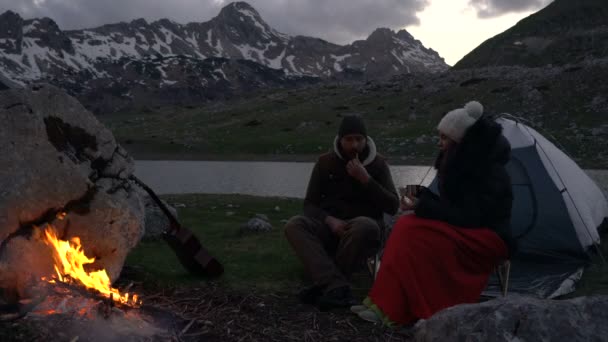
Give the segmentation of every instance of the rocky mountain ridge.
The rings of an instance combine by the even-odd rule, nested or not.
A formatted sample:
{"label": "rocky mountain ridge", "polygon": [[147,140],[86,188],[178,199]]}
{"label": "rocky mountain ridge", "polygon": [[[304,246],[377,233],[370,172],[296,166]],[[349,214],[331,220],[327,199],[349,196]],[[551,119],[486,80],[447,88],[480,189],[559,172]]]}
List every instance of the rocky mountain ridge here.
{"label": "rocky mountain ridge", "polygon": [[224,7],[216,17],[206,22],[181,24],[165,19],[149,23],[143,19],[80,30],[61,30],[51,18],[31,19],[26,20],[10,10],[0,15],[0,74],[14,83],[22,85],[38,81],[46,81],[66,89],[97,112],[112,111],[141,103],[152,102],[158,105],[168,102],[177,103],[196,103],[201,100],[234,95],[253,88],[291,85],[333,79],[381,79],[404,73],[445,71],[449,67],[436,52],[426,48],[405,30],[397,32],[384,28],[377,29],[366,39],[342,47],[314,37],[290,36],[279,32],[266,23],[255,9],[245,2],[234,2]]}

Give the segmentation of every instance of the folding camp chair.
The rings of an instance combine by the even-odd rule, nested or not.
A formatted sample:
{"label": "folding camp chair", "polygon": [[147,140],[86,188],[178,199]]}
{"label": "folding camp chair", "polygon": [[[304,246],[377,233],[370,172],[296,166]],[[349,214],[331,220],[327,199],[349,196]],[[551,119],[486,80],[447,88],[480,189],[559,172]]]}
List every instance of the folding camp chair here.
{"label": "folding camp chair", "polygon": [[380,267],[381,259],[385,246],[393,226],[396,220],[400,215],[400,214],[393,216],[389,215],[385,213],[383,218],[384,224],[380,229],[380,245],[378,250],[373,256],[368,259],[367,264],[370,274],[375,281],[376,277]]}
{"label": "folding camp chair", "polygon": [[368,269],[374,281],[376,278],[380,267],[381,259],[381,255],[382,251],[381,250],[376,253],[376,254],[369,258],[368,257],[367,263]]}
{"label": "folding camp chair", "polygon": [[500,287],[503,298],[507,295],[508,289],[509,280],[511,265],[510,260],[507,259],[496,266],[495,271],[500,284]]}
{"label": "folding camp chair", "polygon": [[379,270],[381,259],[380,261],[381,256],[381,252],[380,251],[368,259],[367,264],[369,272],[373,279],[374,281],[376,278]]}

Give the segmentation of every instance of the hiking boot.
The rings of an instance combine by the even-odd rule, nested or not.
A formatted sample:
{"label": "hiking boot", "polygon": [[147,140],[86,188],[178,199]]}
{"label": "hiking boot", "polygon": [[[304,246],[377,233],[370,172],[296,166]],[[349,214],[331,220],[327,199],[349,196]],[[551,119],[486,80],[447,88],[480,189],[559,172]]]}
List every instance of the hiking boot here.
{"label": "hiking boot", "polygon": [[351,306],[350,309],[351,312],[357,314],[360,312],[365,311],[370,309],[367,306],[363,305],[353,305],[355,306]]}
{"label": "hiking boot", "polygon": [[351,290],[349,286],[342,286],[328,291],[319,298],[319,303],[318,303],[320,311],[326,311],[330,310],[334,308],[343,308],[352,306],[357,304],[357,302],[353,296]]}
{"label": "hiking boot", "polygon": [[380,316],[377,313],[370,309],[369,309],[358,312],[357,314],[360,318],[366,321],[376,324],[382,324],[382,320]]}
{"label": "hiking boot", "polygon": [[309,287],[305,288],[298,293],[298,298],[302,304],[315,304],[319,298],[323,293],[323,288],[324,290],[325,286],[316,285]]}

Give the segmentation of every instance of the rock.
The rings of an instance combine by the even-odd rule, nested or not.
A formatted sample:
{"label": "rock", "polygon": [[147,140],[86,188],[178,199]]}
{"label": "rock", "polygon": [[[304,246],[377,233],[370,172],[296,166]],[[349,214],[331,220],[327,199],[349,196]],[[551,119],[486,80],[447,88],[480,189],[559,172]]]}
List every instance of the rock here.
{"label": "rock", "polygon": [[427,136],[425,135],[423,135],[418,137],[414,140],[415,144],[422,144],[426,142],[427,140]]}
{"label": "rock", "polygon": [[541,92],[537,89],[536,88],[532,89],[524,88],[524,93],[522,94],[524,99],[528,103],[532,104],[534,103],[538,103],[542,102],[543,98],[543,96]]}
{"label": "rock", "polygon": [[446,309],[436,314],[427,320],[422,320],[415,325],[413,332],[413,341],[512,341],[599,341],[608,336],[608,309],[608,296],[581,297],[568,300],[544,300],[514,295],[509,295],[506,297],[478,304],[464,304]]}
{"label": "rock", "polygon": [[[144,207],[138,192],[126,178],[133,173],[134,166],[132,158],[117,144],[110,131],[106,128],[76,100],[57,88],[47,85],[36,85],[23,89],[13,89],[0,91],[0,119],[3,123],[0,133],[0,212],[0,238],[2,245],[0,260],[9,270],[17,270],[23,279],[53,274],[51,251],[41,240],[41,228],[48,223],[54,224],[59,237],[63,239],[79,237],[86,255],[97,258],[93,268],[105,268],[113,281],[118,277],[128,253],[142,238],[144,221]],[[63,220],[56,218],[56,214],[64,209],[68,214]]]}
{"label": "rock", "polygon": [[[146,194],[142,194],[145,208],[145,229],[143,239],[148,240],[153,240],[161,238],[163,232],[169,229],[169,219],[154,200]],[[173,215],[177,218],[178,216],[177,210],[164,201],[161,200]]]}
{"label": "rock", "polygon": [[592,100],[586,107],[588,109],[592,111],[599,112],[603,111],[605,109],[608,102],[605,97],[600,95],[596,95]]}
{"label": "rock", "polygon": [[271,225],[267,216],[263,214],[257,214],[252,218],[245,224],[241,226],[240,233],[251,233],[268,232],[273,230],[272,223]]}
{"label": "rock", "polygon": [[270,222],[269,221],[269,219],[267,215],[263,214],[256,214],[255,213],[254,218],[258,218],[264,221]]}
{"label": "rock", "polygon": [[603,135],[608,135],[608,125],[601,125],[603,126],[593,128],[591,129],[590,134],[595,137]]}
{"label": "rock", "polygon": [[316,126],[314,122],[310,121],[302,121],[304,122],[300,122],[296,128],[298,130],[309,128],[313,128]]}

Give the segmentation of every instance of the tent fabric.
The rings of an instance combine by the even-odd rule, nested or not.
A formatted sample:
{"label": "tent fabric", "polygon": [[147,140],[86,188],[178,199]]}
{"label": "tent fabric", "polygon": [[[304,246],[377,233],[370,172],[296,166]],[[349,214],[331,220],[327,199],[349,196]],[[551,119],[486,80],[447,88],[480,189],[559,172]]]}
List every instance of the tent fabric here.
{"label": "tent fabric", "polygon": [[543,164],[553,181],[560,190],[565,190],[562,195],[582,246],[588,247],[595,243],[599,243],[600,239],[597,228],[608,215],[608,203],[602,191],[586,173],[570,158],[562,151],[535,130],[523,124],[505,118],[501,118],[496,121],[503,126],[503,134],[511,143],[513,150],[527,146],[535,146]]}
{"label": "tent fabric", "polygon": [[[543,298],[552,298],[572,292],[589,260],[589,253],[593,246],[601,243],[598,228],[608,217],[608,202],[602,191],[588,175],[567,155],[539,133],[525,124],[504,117],[496,120],[503,128],[503,133],[512,146],[512,156],[506,167],[511,177],[514,197],[512,213],[512,230],[517,245],[515,253],[511,258],[511,273],[508,291]],[[483,295],[494,296],[499,295],[498,280],[493,276]],[[435,178],[430,185],[431,190],[437,191]]]}
{"label": "tent fabric", "polygon": [[[565,295],[574,291],[576,282],[580,280],[583,273],[584,267],[580,265],[536,263],[530,260],[522,260],[518,258],[511,261],[511,273],[508,288],[508,293],[516,293],[520,295],[530,296],[540,298],[554,298]],[[498,278],[494,273],[490,279],[487,287],[483,292],[483,297],[500,297],[502,292]]]}
{"label": "tent fabric", "polygon": [[533,145],[512,150],[511,160],[507,165],[507,170],[510,175],[518,174],[517,178],[512,176],[512,184],[514,196],[511,227],[516,244],[516,255],[522,258],[535,260],[544,259],[552,263],[568,260],[575,256],[582,262],[586,260],[585,252],[579,241],[562,196],[561,190],[553,182],[538,156],[536,149]]}

